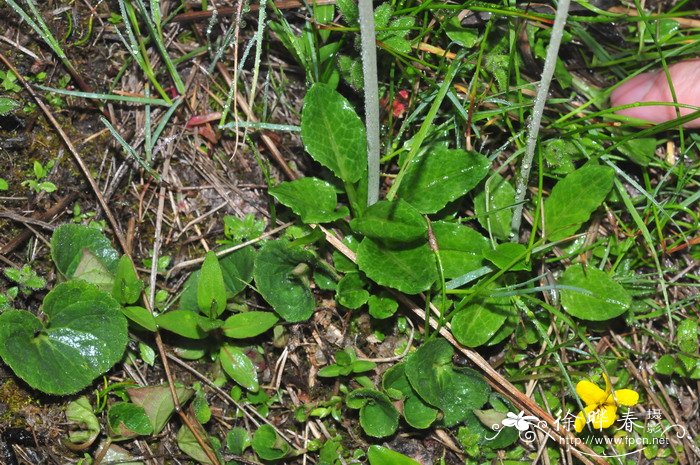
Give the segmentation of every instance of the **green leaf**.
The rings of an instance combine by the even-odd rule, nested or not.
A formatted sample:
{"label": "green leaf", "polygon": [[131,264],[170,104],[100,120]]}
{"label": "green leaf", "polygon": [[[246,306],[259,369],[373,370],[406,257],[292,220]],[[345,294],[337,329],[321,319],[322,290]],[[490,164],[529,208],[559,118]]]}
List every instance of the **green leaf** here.
{"label": "green leaf", "polygon": [[545,227],[547,238],[551,241],[557,241],[565,238],[575,233],[583,223],[587,221],[595,210],[600,207],[612,187],[614,178],[614,169],[590,163],[569,174],[555,185],[549,197],[544,203]]}
{"label": "green leaf", "polygon": [[[219,259],[219,263],[227,290],[233,297],[245,289],[248,283],[252,280],[255,251],[250,245],[231,253]],[[200,275],[200,271],[198,270],[190,275],[186,282],[181,296],[179,301],[178,308],[183,310],[198,311],[197,291]]]}
{"label": "green leaf", "polygon": [[443,420],[446,426],[450,427],[464,420],[470,411],[482,407],[488,399],[489,391],[488,385],[479,374],[472,370],[463,368],[456,371],[452,366],[452,357],[454,350],[450,344],[444,339],[434,339],[425,343],[407,359],[405,371],[412,387],[426,402],[442,410],[444,414]]}
{"label": "green leaf", "polygon": [[[147,386],[127,389],[131,402],[143,408],[152,426],[152,431],[155,436],[162,431],[175,410],[172,395],[169,386],[165,384],[163,385]],[[188,401],[194,393],[192,389],[185,387],[175,385],[175,391],[181,406]]]}
{"label": "green leaf", "polygon": [[438,410],[424,402],[411,386],[405,371],[406,363],[399,363],[388,369],[384,374],[382,380],[382,386],[386,391],[393,390],[400,392],[403,398],[403,414],[406,421],[410,426],[419,429],[427,429],[437,418]]}
{"label": "green leaf", "polygon": [[506,242],[497,245],[496,249],[486,249],[483,254],[486,259],[491,262],[499,268],[511,271],[530,270],[531,268],[530,262],[527,259],[527,246],[518,243]]}
{"label": "green leaf", "polygon": [[440,147],[432,151],[422,153],[414,158],[408,167],[405,175],[397,193],[399,197],[411,204],[422,213],[435,213],[441,210],[450,202],[460,198],[476,186],[486,175],[490,165],[487,158],[475,152],[469,152],[461,150],[452,150]]}
{"label": "green leaf", "polygon": [[132,262],[128,255],[123,255],[118,262],[112,294],[121,304],[133,304],[138,300],[145,284],[138,278]]}
{"label": "green leaf", "polygon": [[442,221],[431,223],[433,233],[437,242],[445,278],[455,278],[482,267],[483,257],[483,252],[489,248],[489,243],[487,239],[473,229],[459,224]]}
{"label": "green leaf", "polygon": [[427,240],[427,224],[420,212],[403,200],[399,199],[394,201],[380,201],[369,207],[361,217],[353,219],[350,224],[354,231],[376,241],[397,245]]}
{"label": "green leaf", "polygon": [[370,465],[420,465],[420,463],[402,454],[381,446],[373,445],[368,449],[367,456]]}
{"label": "green leaf", "polygon": [[462,344],[468,347],[477,347],[486,343],[494,336],[503,325],[508,317],[513,314],[512,306],[509,298],[497,297],[488,297],[484,299],[474,299],[465,307],[458,311],[453,317],[451,321],[451,326],[452,332],[456,339]]}
{"label": "green leaf", "polygon": [[114,285],[114,276],[99,259],[89,249],[83,249],[81,253],[82,255],[77,267],[76,267],[72,277],[73,279],[85,281],[96,286],[106,292],[112,292]]}
{"label": "green leaf", "polygon": [[618,146],[619,151],[635,163],[644,167],[648,166],[656,157],[656,149],[659,143],[656,138],[634,138]]}
{"label": "green leaf", "polygon": [[147,330],[153,332],[157,330],[156,320],[150,311],[140,306],[129,306],[127,307],[122,307],[122,313],[130,320],[136,323]]}
{"label": "green leaf", "polygon": [[257,289],[263,297],[286,322],[298,322],[307,320],[313,313],[315,308],[315,300],[307,282],[297,273],[299,265],[311,261],[314,256],[300,248],[294,247],[281,240],[266,242],[259,252],[255,260],[254,276]]}
{"label": "green leaf", "polygon": [[625,289],[613,280],[604,272],[590,266],[584,269],[581,265],[573,265],[564,272],[559,280],[559,286],[566,286],[561,289],[561,304],[568,313],[580,319],[596,321],[602,321],[614,318],[622,314],[630,307],[632,299]]}
{"label": "green leaf", "polygon": [[389,297],[380,295],[381,296],[371,295],[368,300],[369,314],[373,317],[379,319],[385,319],[394,315],[398,309],[398,303],[393,299]]}
{"label": "green leaf", "polygon": [[9,185],[7,181],[3,178],[0,178],[0,191],[5,191],[9,189]]}
{"label": "green leaf", "polygon": [[222,271],[217,256],[213,251],[208,251],[201,268],[197,289],[197,298],[198,306],[203,314],[211,318],[216,318],[223,312],[226,307],[227,296]]}
{"label": "green leaf", "polygon": [[[176,436],[177,445],[184,453],[196,461],[201,464],[212,464],[212,461],[199,443],[190,429],[185,425],[180,427]],[[200,432],[206,441],[207,436],[203,429],[199,426]],[[208,437],[209,442],[214,442],[216,438]],[[215,443],[219,443],[217,439]],[[214,447],[215,449],[219,447]]]}
{"label": "green leaf", "polygon": [[91,445],[100,433],[100,424],[87,397],[82,396],[67,405],[65,414],[68,421],[72,423],[76,423],[81,429],[76,431],[71,429],[69,432],[69,439],[71,443],[87,446]]}
{"label": "green leaf", "polygon": [[393,249],[387,248],[366,237],[359,246],[357,256],[357,265],[369,278],[381,285],[391,287],[408,294],[416,294],[429,288],[438,278],[437,268],[434,254],[426,243],[413,248]]}
{"label": "green leaf", "polygon": [[155,320],[158,327],[190,339],[203,339],[209,336],[209,332],[220,327],[224,323],[219,320],[212,320],[200,314],[185,310],[172,310],[156,316]]}
{"label": "green leaf", "polygon": [[233,315],[226,319],[222,327],[225,336],[236,339],[248,338],[257,336],[272,328],[278,321],[277,316],[271,312],[253,311],[238,313]]}
{"label": "green leaf", "polygon": [[247,448],[251,445],[251,440],[246,429],[241,427],[234,427],[227,433],[226,440],[227,448],[230,453],[236,455],[242,455]]}
{"label": "green leaf", "polygon": [[369,297],[368,291],[364,289],[365,283],[358,273],[348,273],[338,282],[336,293],[336,300],[345,307],[352,309],[357,309],[366,303]]}
{"label": "green leaf", "polygon": [[72,278],[83,256],[82,249],[87,249],[98,258],[110,273],[115,274],[119,256],[103,233],[93,228],[75,224],[64,224],[55,229],[51,239],[52,258],[58,269],[65,277]]}
{"label": "green leaf", "polygon": [[119,304],[108,294],[89,284],[77,280],[57,285],[44,299],[43,312],[47,318],[46,324],[27,311],[8,310],[0,315],[0,356],[14,372],[31,386],[46,393],[64,395],[76,392],[89,385],[93,379],[109,370],[121,358],[127,343],[127,322],[120,310]]}
{"label": "green leaf", "polygon": [[300,216],[303,222],[308,224],[315,223],[324,223],[331,222],[349,215],[349,210],[343,206],[337,209],[337,196],[334,188],[330,183],[314,177],[306,177],[296,180],[282,183],[269,189],[269,193],[281,203],[290,208],[295,213]]}
{"label": "green leaf", "polygon": [[107,416],[107,422],[109,434],[112,440],[118,441],[133,438],[142,435],[147,435],[152,433],[153,427],[145,411],[141,406],[128,402],[117,402],[110,407]]}
{"label": "green leaf", "polygon": [[673,374],[676,368],[677,364],[675,357],[671,355],[666,354],[661,356],[654,365],[654,368],[657,373],[663,375],[668,376]]}
{"label": "green leaf", "polygon": [[248,390],[254,392],[258,391],[259,387],[257,372],[254,365],[248,356],[238,347],[228,344],[222,344],[219,354],[219,359],[222,367],[227,374],[238,384]]}
{"label": "green leaf", "polygon": [[465,28],[462,27],[460,18],[456,15],[445,24],[445,31],[450,40],[454,41],[463,48],[470,48],[476,45],[481,40],[481,36],[477,29]]}
{"label": "green leaf", "polygon": [[357,22],[359,14],[358,4],[356,0],[337,0],[336,4],[338,7],[346,22],[351,25]]}
{"label": "green leaf", "polygon": [[290,445],[279,436],[271,425],[263,424],[254,433],[252,441],[252,448],[259,457],[264,460],[274,461],[279,460],[287,456],[290,452]]}
{"label": "green leaf", "polygon": [[398,427],[399,414],[390,399],[383,393],[374,389],[363,388],[352,391],[347,395],[346,400],[348,407],[355,409],[360,409],[360,424],[367,435],[378,438],[386,437],[392,435]]}
{"label": "green leaf", "polygon": [[366,141],[364,125],[349,102],[344,97],[334,90],[323,84],[316,83],[310,88],[305,97],[302,111],[301,134],[302,140],[307,151],[316,161],[330,169],[334,174],[346,183],[354,183],[363,178],[366,172]]}
{"label": "green leaf", "polygon": [[694,355],[698,352],[698,325],[697,321],[691,318],[684,318],[678,326],[675,341],[681,351],[687,354]]}
{"label": "green leaf", "polygon": [[479,192],[474,198],[474,211],[481,226],[492,234],[496,238],[502,240],[508,240],[510,237],[510,229],[513,213],[512,209],[515,203],[515,190],[511,184],[506,179],[495,173],[486,181],[484,190]]}
{"label": "green leaf", "polygon": [[20,105],[13,100],[5,97],[0,97],[0,116],[4,116],[8,114],[18,107]]}

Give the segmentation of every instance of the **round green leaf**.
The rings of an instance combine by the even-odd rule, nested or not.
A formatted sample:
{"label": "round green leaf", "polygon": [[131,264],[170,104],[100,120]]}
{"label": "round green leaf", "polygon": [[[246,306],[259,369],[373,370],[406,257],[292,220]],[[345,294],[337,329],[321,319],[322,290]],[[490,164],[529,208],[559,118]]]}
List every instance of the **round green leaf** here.
{"label": "round green leaf", "polygon": [[303,143],[307,151],[316,161],[330,169],[334,174],[346,183],[352,183],[361,179],[366,172],[366,144],[365,127],[349,102],[340,94],[324,84],[316,83],[309,90],[304,99],[301,121],[301,135]]}
{"label": "round green leaf", "polygon": [[403,397],[403,414],[407,423],[411,426],[418,429],[424,429],[429,427],[437,418],[438,410],[424,402],[411,386],[409,381],[405,373],[405,363],[399,363],[390,368],[384,373],[382,381],[382,387],[386,390],[392,389],[400,392]]}
{"label": "round green leaf", "polygon": [[115,274],[119,255],[102,232],[94,228],[76,224],[64,224],[55,229],[51,239],[52,258],[58,269],[65,277],[72,278],[83,256],[83,250],[87,249],[98,258],[111,274]]}
{"label": "round green leaf", "polygon": [[288,455],[290,451],[290,446],[282,438],[278,436],[276,432],[272,426],[265,424],[259,427],[253,435],[252,444],[252,448],[261,459],[273,461],[281,459]]}
{"label": "round green leaf", "polygon": [[47,393],[63,395],[76,392],[90,384],[93,379],[109,370],[121,358],[127,343],[127,321],[121,312],[119,304],[108,294],[89,284],[81,281],[73,281],[57,285],[44,299],[43,311],[47,318],[45,325],[30,312],[11,310],[0,314],[0,356],[13,370],[17,375],[33,387]]}
{"label": "round green leaf", "polygon": [[220,363],[225,372],[237,383],[246,389],[253,392],[258,391],[259,387],[257,372],[255,367],[251,360],[245,354],[240,348],[225,343],[221,348],[219,354]]}
{"label": "round green leaf", "polygon": [[282,183],[269,189],[269,193],[281,203],[291,209],[295,213],[300,216],[303,222],[308,224],[315,223],[324,223],[331,222],[349,215],[349,210],[344,206],[337,209],[337,196],[334,188],[330,183],[314,177],[308,177]]}
{"label": "round green leaf", "polygon": [[360,409],[360,424],[367,435],[378,438],[386,437],[392,435],[398,427],[399,414],[390,399],[383,393],[374,389],[362,388],[351,392],[346,398],[346,402],[349,408]]}
{"label": "round green leaf", "polygon": [[263,297],[283,319],[289,322],[298,322],[307,320],[313,313],[315,308],[315,300],[307,282],[302,277],[297,275],[299,265],[312,260],[314,256],[300,248],[294,247],[281,240],[267,242],[260,250],[255,260],[254,275],[258,291]]}
{"label": "round green leaf", "polygon": [[415,157],[408,167],[405,175],[397,193],[399,197],[411,204],[422,213],[435,213],[442,209],[450,202],[460,198],[476,186],[486,176],[490,164],[487,158],[475,152],[468,152],[461,150],[452,150],[440,147],[430,152],[425,152]]}
{"label": "round green leaf", "polygon": [[144,409],[139,406],[129,402],[119,402],[112,405],[107,414],[108,422],[107,422],[110,435],[113,440],[120,440],[129,439],[141,435],[147,435],[152,433],[153,427]]}
{"label": "round green leaf", "polygon": [[488,400],[489,390],[488,386],[481,376],[473,370],[467,369],[455,370],[452,366],[452,357],[454,350],[450,344],[444,339],[434,339],[424,344],[415,352],[407,358],[405,372],[413,389],[428,403],[442,410],[444,414],[444,422],[446,426],[452,426],[464,420],[471,410],[482,407]]}
{"label": "round green leaf", "polygon": [[391,287],[408,294],[416,294],[429,288],[438,277],[435,256],[426,243],[413,248],[393,249],[385,247],[366,237],[359,246],[357,256],[357,265],[369,278],[381,285]]}
{"label": "round green leaf", "polygon": [[614,318],[622,314],[630,307],[632,299],[625,289],[613,280],[604,272],[590,266],[584,269],[581,265],[574,265],[567,269],[559,280],[559,285],[564,286],[561,290],[561,305],[570,314],[580,319],[596,321],[602,321]]}
{"label": "round green leaf", "polygon": [[368,291],[364,289],[365,283],[358,273],[347,273],[338,283],[336,291],[336,298],[339,304],[351,309],[357,309],[366,303],[369,297]]}
{"label": "round green leaf", "polygon": [[385,319],[394,315],[398,309],[398,303],[393,299],[389,297],[381,295],[371,295],[368,300],[369,314],[373,317],[379,319]]}
{"label": "round green leaf", "polygon": [[237,339],[253,337],[263,333],[274,326],[278,320],[277,316],[271,312],[253,311],[235,314],[226,319],[222,328],[225,336]]}

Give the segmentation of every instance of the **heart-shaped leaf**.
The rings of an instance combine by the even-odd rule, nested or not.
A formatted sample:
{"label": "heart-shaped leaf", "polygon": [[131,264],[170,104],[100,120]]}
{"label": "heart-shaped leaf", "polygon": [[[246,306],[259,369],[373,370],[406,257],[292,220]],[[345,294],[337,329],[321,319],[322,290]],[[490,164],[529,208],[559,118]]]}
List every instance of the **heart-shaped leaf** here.
{"label": "heart-shaped leaf", "polygon": [[145,411],[141,406],[128,402],[117,402],[110,407],[107,416],[107,423],[110,436],[113,440],[123,440],[132,438],[141,435],[147,435],[152,433],[153,427]]}
{"label": "heart-shaped leaf", "polygon": [[281,240],[267,242],[261,249],[256,257],[254,271],[255,281],[258,290],[263,297],[283,319],[289,322],[298,322],[307,320],[313,313],[315,308],[315,302],[314,297],[299,267],[304,267],[305,263],[313,259],[312,255],[300,248],[292,246]]}
{"label": "heart-shaped leaf", "polygon": [[252,448],[261,459],[271,461],[275,461],[283,458],[289,454],[291,449],[288,443],[279,437],[272,426],[266,424],[260,426],[253,435],[252,444]]}
{"label": "heart-shaped leaf", "polygon": [[425,403],[411,386],[405,371],[406,363],[399,363],[388,369],[384,374],[382,380],[382,386],[387,392],[391,389],[396,390],[401,393],[403,400],[403,414],[407,423],[413,427],[419,429],[424,429],[429,427],[437,418],[438,410]]}
{"label": "heart-shaped leaf", "polygon": [[65,277],[72,278],[83,256],[83,250],[87,249],[98,258],[110,273],[115,274],[119,255],[102,232],[94,228],[76,224],[64,224],[55,229],[51,239],[52,258],[58,269]]}
{"label": "heart-shaped leaf", "polygon": [[478,373],[469,369],[461,369],[457,370],[452,367],[452,357],[454,350],[450,344],[444,339],[433,339],[423,345],[407,359],[405,372],[414,390],[428,403],[442,410],[444,414],[444,422],[448,427],[463,421],[472,410],[483,406],[488,399],[489,391],[488,385]]}
{"label": "heart-shaped leaf", "polygon": [[[171,392],[168,385],[157,385],[126,389],[130,399],[135,404],[143,408],[152,426],[153,434],[159,434],[164,428],[175,409]],[[176,394],[181,405],[187,402],[194,392],[192,389],[176,385],[175,390]]]}
{"label": "heart-shaped leaf", "polygon": [[93,379],[109,370],[121,358],[127,343],[127,323],[118,303],[110,295],[87,283],[80,281],[71,281],[57,286],[44,298],[43,311],[48,319],[44,324],[30,312],[10,310],[0,314],[0,356],[13,370],[16,374],[31,386],[47,393],[64,395],[76,392],[90,384]]}
{"label": "heart-shaped leaf", "polygon": [[392,435],[398,427],[399,414],[390,399],[383,393],[374,389],[362,388],[353,391],[347,395],[346,400],[348,407],[355,409],[360,409],[360,424],[367,435],[378,438],[385,437]]}

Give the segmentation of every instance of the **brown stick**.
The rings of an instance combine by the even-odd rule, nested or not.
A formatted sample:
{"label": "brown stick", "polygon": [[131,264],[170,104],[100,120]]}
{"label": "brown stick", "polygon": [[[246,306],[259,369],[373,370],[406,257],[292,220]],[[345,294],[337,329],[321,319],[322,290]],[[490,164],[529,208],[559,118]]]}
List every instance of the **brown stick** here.
{"label": "brown stick", "polygon": [[[79,196],[75,191],[62,198],[53,206],[49,210],[40,213],[36,213],[30,218],[24,218],[20,219],[9,215],[9,212],[0,212],[0,216],[4,216],[14,220],[20,221],[24,223],[39,224],[50,221],[55,216],[59,214],[71,203]],[[29,229],[25,229],[20,233],[16,237],[6,244],[0,249],[0,254],[5,255],[11,253],[31,237],[32,233]]]}

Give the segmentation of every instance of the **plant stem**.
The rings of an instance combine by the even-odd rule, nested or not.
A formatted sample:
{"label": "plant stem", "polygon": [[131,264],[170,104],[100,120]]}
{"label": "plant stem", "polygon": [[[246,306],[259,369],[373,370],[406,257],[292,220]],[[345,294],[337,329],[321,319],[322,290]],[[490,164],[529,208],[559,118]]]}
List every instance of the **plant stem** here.
{"label": "plant stem", "polygon": [[517,242],[519,237],[519,232],[522,219],[523,205],[532,163],[536,147],[545,104],[556,64],[564,28],[568,15],[570,0],[559,0],[556,11],[554,24],[552,29],[540,83],[538,88],[528,129],[527,146],[521,166],[520,175],[517,182],[516,189],[515,207],[511,227],[512,241]]}
{"label": "plant stem", "polygon": [[368,183],[367,194],[367,205],[370,206],[378,201],[380,180],[380,128],[377,71],[376,42],[374,16],[372,0],[359,0],[359,17],[361,37],[361,45],[363,69],[365,105],[365,118],[366,122]]}

